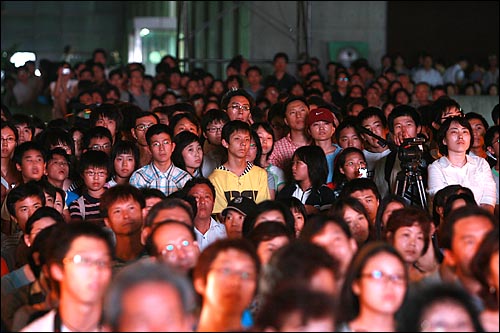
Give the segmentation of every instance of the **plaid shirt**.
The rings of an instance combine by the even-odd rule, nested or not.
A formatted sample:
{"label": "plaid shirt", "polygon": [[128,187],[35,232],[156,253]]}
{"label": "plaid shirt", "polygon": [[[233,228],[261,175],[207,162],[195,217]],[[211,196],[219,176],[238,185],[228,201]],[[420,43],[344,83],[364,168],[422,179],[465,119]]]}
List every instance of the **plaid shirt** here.
{"label": "plaid shirt", "polygon": [[183,188],[185,184],[192,176],[187,172],[177,167],[172,163],[170,167],[165,172],[161,172],[153,163],[153,162],[139,169],[134,172],[129,180],[130,184],[138,188],[154,188],[158,189],[167,195],[167,196],[176,191]]}
{"label": "plaid shirt", "polygon": [[269,162],[274,165],[278,167],[287,173],[291,166],[292,157],[296,149],[300,147],[300,146],[294,143],[291,139],[290,133],[288,135],[282,138],[275,143],[273,150],[269,158]]}

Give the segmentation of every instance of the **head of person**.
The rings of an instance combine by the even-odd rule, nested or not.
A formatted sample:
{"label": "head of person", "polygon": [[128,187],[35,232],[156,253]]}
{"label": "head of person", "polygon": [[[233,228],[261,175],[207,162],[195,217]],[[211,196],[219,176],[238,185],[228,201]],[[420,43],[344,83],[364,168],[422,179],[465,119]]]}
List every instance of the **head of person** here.
{"label": "head of person", "polygon": [[113,142],[113,138],[111,133],[108,128],[101,126],[97,126],[88,130],[85,134],[83,139],[84,151],[94,150],[101,151],[105,152],[108,158],[111,154]]}
{"label": "head of person", "polygon": [[42,147],[48,147],[45,149],[51,150],[55,148],[61,148],[65,150],[66,154],[73,155],[75,151],[74,146],[75,146],[72,137],[69,132],[61,128],[57,128],[51,127],[43,131],[37,138],[37,142],[39,142]]}
{"label": "head of person", "polygon": [[24,232],[25,230],[26,223],[30,216],[34,214],[37,209],[45,205],[45,196],[41,186],[34,181],[29,181],[31,182],[24,183],[12,189],[7,196],[6,203],[8,211],[13,221],[17,223],[20,229]]}
{"label": "head of person", "polygon": [[46,153],[45,149],[37,143],[32,141],[27,141],[29,142],[20,143],[16,148],[14,152],[13,158],[16,168],[21,174],[23,181],[26,182],[32,180],[37,180],[41,179],[45,172],[45,164],[46,160],[45,157]]}
{"label": "head of person", "polygon": [[468,120],[463,117],[452,117],[446,119],[441,125],[438,133],[437,140],[439,151],[443,156],[447,156],[450,149],[454,152],[457,153],[467,154],[474,143],[474,139],[471,126]]}
{"label": "head of person", "polygon": [[14,151],[17,146],[19,137],[18,131],[12,123],[6,121],[2,121],[1,126],[1,154],[2,158],[8,157],[10,159],[13,157]]}
{"label": "head of person", "polygon": [[[369,130],[373,133],[385,139],[388,132],[387,121],[381,109],[376,107],[367,107],[360,112],[358,116],[358,120],[361,126]],[[366,144],[373,148],[377,148],[381,146],[377,139],[369,135],[362,134]]]}
{"label": "head of person", "polygon": [[190,131],[183,131],[174,136],[173,141],[175,144],[175,148],[172,153],[172,161],[175,166],[180,168],[188,172],[193,175],[193,171],[200,170],[202,163],[203,159],[203,155],[202,142],[199,136],[194,133]]}
{"label": "head of person", "polygon": [[204,136],[209,143],[215,145],[221,145],[222,135],[222,129],[225,124],[230,120],[227,113],[217,108],[208,110],[202,117],[201,122],[201,128]]}
{"label": "head of person", "polygon": [[169,125],[172,130],[174,137],[178,134],[183,131],[188,131],[200,137],[201,133],[201,125],[199,120],[195,114],[190,112],[181,112],[174,115],[170,118]]}
{"label": "head of person", "polygon": [[455,267],[456,275],[464,277],[472,277],[470,266],[472,259],[476,253],[482,240],[483,240],[487,233],[494,229],[496,224],[494,216],[482,207],[474,206],[464,206],[455,210],[446,217],[439,229],[439,244],[444,250],[445,259],[451,266]]}
{"label": "head of person", "polygon": [[261,223],[266,222],[275,222],[283,224],[291,234],[295,234],[295,222],[290,210],[285,204],[280,201],[270,200],[266,200],[257,204],[257,206],[253,214],[247,214],[244,220],[242,232],[244,237],[248,237],[251,231]]}
{"label": "head of person", "polygon": [[499,132],[500,126],[498,125],[494,125],[494,126],[489,127],[484,136],[484,140],[485,146],[487,151],[498,159],[500,156]]}
{"label": "head of person", "polygon": [[457,117],[464,117],[463,111],[459,103],[453,99],[443,96],[432,103],[433,112],[435,116],[434,120],[433,125],[437,130],[443,122],[448,118]]}
{"label": "head of person", "polygon": [[305,97],[299,96],[290,96],[284,103],[284,108],[285,112],[284,123],[293,131],[305,131],[307,124],[307,119],[309,112],[309,105]]}
{"label": "head of person", "polygon": [[367,162],[362,150],[354,147],[347,147],[342,150],[337,156],[335,160],[334,172],[335,178],[334,180],[336,184],[342,184],[343,182],[358,178],[366,177],[366,172]]}
{"label": "head of person", "polygon": [[483,332],[484,330],[479,319],[479,312],[470,294],[464,289],[456,285],[448,283],[439,283],[425,286],[417,293],[412,294],[408,301],[401,312],[400,331],[425,332]]}
{"label": "head of person", "polygon": [[110,168],[108,155],[104,152],[100,150],[88,150],[82,154],[79,164],[80,174],[88,190],[96,191],[103,188],[107,180],[110,173]]}
{"label": "head of person", "polygon": [[359,199],[352,197],[341,197],[331,207],[328,215],[332,217],[337,217],[337,216],[346,222],[350,230],[352,237],[356,242],[358,247],[360,247],[367,243],[373,233],[372,228],[369,221],[369,217],[366,209]]}
{"label": "head of person", "polygon": [[353,117],[345,117],[340,123],[335,132],[336,142],[344,149],[348,147],[354,147],[363,150],[363,146],[362,137],[357,128],[357,119]]}
{"label": "head of person", "polygon": [[308,127],[308,131],[312,138],[317,141],[332,140],[335,132],[335,118],[332,112],[325,108],[317,108],[309,112],[307,122]]}
{"label": "head of person", "polygon": [[119,108],[116,104],[105,103],[96,107],[92,112],[90,116],[90,123],[91,127],[101,126],[107,128],[110,132],[112,136],[112,140],[113,144],[116,141],[117,135],[120,136],[119,134],[121,129],[123,117]]}
{"label": "head of person", "polygon": [[469,122],[472,128],[473,142],[474,145],[471,144],[471,148],[477,148],[486,149],[484,137],[489,127],[489,125],[485,118],[480,114],[476,112],[469,112],[465,114],[465,117]]}
{"label": "head of person", "polygon": [[409,105],[397,105],[392,111],[389,115],[388,120],[389,131],[395,136],[402,138],[400,139],[415,138],[420,133],[421,129],[421,123],[420,116],[416,109]]}
{"label": "head of person", "polygon": [[278,249],[293,240],[295,237],[285,225],[280,223],[276,223],[271,221],[267,221],[260,224],[251,230],[247,238],[250,240],[255,247],[261,263],[262,265],[266,265],[269,261],[273,253]]}
{"label": "head of person", "polygon": [[[379,312],[387,314],[391,313],[396,316],[405,300],[408,286],[408,273],[403,259],[397,250],[391,245],[385,242],[375,241],[367,244],[361,248],[354,256],[351,263],[348,268],[342,289],[339,302],[342,304],[343,311],[339,312],[338,322],[350,322],[360,314],[364,307],[374,309]],[[389,293],[390,297],[385,296]]]}
{"label": "head of person", "polygon": [[289,198],[281,198],[276,200],[281,202],[285,204],[285,206],[289,208],[292,215],[294,219],[294,226],[296,238],[298,238],[307,221],[308,215],[304,204],[299,199],[295,197]]}
{"label": "head of person", "polygon": [[136,112],[135,119],[133,126],[131,130],[132,137],[136,140],[139,146],[147,146],[148,144],[146,140],[146,133],[150,127],[155,124],[159,124],[160,122],[158,117],[155,113],[147,111],[139,111],[141,112]]}
{"label": "head of person", "polygon": [[[247,152],[250,147],[250,142],[251,130],[249,124],[240,120],[231,120],[223,126],[222,133],[222,141],[221,139],[222,146],[228,149],[228,153],[231,152],[241,158],[246,157]],[[244,149],[240,147],[243,145]]]}
{"label": "head of person", "polygon": [[168,220],[154,225],[151,232],[148,236],[145,247],[150,256],[184,274],[188,274],[194,267],[198,259],[200,252],[194,229],[184,223],[171,220]]}
{"label": "head of person", "polygon": [[117,140],[112,150],[111,155],[111,160],[113,164],[113,175],[116,177],[127,179],[131,176],[133,172],[139,168],[139,164],[140,160],[139,151],[136,144],[134,142],[126,140]]}
{"label": "head of person", "polygon": [[324,292],[334,296],[338,293],[336,283],[339,266],[339,263],[322,247],[313,243],[301,240],[295,240],[281,247],[272,255],[270,260],[262,273],[259,286],[259,292],[265,297],[281,284],[292,280],[310,286],[311,289]]}
{"label": "head of person", "polygon": [[183,188],[183,190],[187,195],[195,198],[197,205],[197,210],[195,218],[195,223],[197,219],[208,219],[211,217],[215,202],[216,195],[216,191],[214,186],[211,181],[207,178],[203,177],[194,177],[187,181]]}
{"label": "head of person", "polygon": [[63,182],[69,177],[70,173],[70,168],[71,164],[70,157],[63,148],[54,148],[47,153],[46,158],[45,174],[48,180],[55,184]]}
{"label": "head of person", "polygon": [[176,272],[166,265],[153,261],[140,260],[127,266],[117,274],[105,295],[103,303],[103,323],[111,331],[165,331],[165,330],[182,332],[191,330],[194,325],[194,312],[196,305],[196,300],[194,290],[188,278]]}
{"label": "head of person", "polygon": [[450,195],[467,192],[473,196],[473,192],[468,187],[464,187],[459,184],[451,184],[453,185],[448,185],[436,192],[433,198],[432,213],[433,221],[437,229],[440,225],[444,218],[444,208],[446,200]]}
{"label": "head of person", "polygon": [[145,220],[151,209],[155,204],[167,198],[167,197],[161,190],[154,188],[140,188],[140,190],[144,198],[145,202],[145,206],[143,210],[143,220]]}
{"label": "head of person", "polygon": [[473,195],[467,192],[452,194],[446,198],[444,205],[443,217],[445,218],[453,211],[461,207],[470,205],[474,206],[478,206]]}
{"label": "head of person", "polygon": [[395,210],[389,218],[386,228],[386,240],[395,247],[408,265],[415,263],[419,258],[425,254],[429,246],[432,227],[432,223],[431,218],[427,212],[421,208],[412,206]]}
{"label": "head of person", "polygon": [[57,224],[61,225],[66,223],[63,217],[55,208],[44,206],[36,210],[28,219],[25,226],[25,232],[23,236],[23,240],[28,247],[32,246],[39,233],[44,229],[52,225]]}
{"label": "head of person", "polygon": [[253,99],[244,89],[237,89],[230,89],[222,98],[220,106],[222,110],[226,112],[230,120],[238,120],[249,123],[251,122],[251,109],[255,103]]}
{"label": "head of person", "polygon": [[35,130],[31,117],[25,114],[18,113],[13,115],[11,121],[13,125],[14,125],[18,132],[18,145],[32,140],[34,136]]}
{"label": "head of person", "polygon": [[257,209],[257,205],[252,199],[243,196],[239,196],[232,199],[228,204],[225,209],[221,212],[222,220],[226,228],[228,238],[241,238],[243,235],[243,229],[244,221],[253,217]]}
{"label": "head of person", "polygon": [[317,146],[306,145],[296,149],[292,157],[292,173],[294,178],[297,182],[308,179],[310,182],[313,189],[317,189],[326,183],[328,172],[328,167],[325,153],[321,147]]}
{"label": "head of person", "polygon": [[357,199],[362,203],[366,210],[368,214],[370,224],[373,225],[375,221],[378,208],[380,201],[380,194],[376,185],[372,179],[366,178],[356,178],[346,183],[340,194],[341,198],[348,196],[353,197]]}
{"label": "head of person", "polygon": [[124,235],[140,234],[143,224],[142,210],[145,206],[145,201],[140,190],[133,186],[128,184],[119,184],[106,190],[100,199],[100,206],[101,215],[104,219],[105,224],[117,235],[119,234]]}
{"label": "head of person", "polygon": [[172,131],[170,127],[164,124],[155,124],[148,129],[146,133],[146,141],[152,155],[153,162],[160,163],[167,163],[171,161],[172,152],[175,148],[175,144],[172,139],[173,135]]}
{"label": "head of person", "polygon": [[385,239],[385,233],[387,222],[393,211],[406,207],[407,203],[402,197],[395,194],[387,194],[380,202],[377,212],[375,224],[376,239],[381,240]]}

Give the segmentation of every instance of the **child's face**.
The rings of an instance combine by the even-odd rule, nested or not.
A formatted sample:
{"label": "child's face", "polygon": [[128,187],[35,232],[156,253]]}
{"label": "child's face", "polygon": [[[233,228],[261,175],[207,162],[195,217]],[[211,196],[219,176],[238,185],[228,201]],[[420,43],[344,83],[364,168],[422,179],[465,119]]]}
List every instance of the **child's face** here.
{"label": "child's face", "polygon": [[222,129],[225,123],[221,121],[213,121],[207,125],[207,127],[204,133],[209,143],[215,145],[221,145],[221,141],[222,139],[221,137]]}
{"label": "child's face", "polygon": [[249,132],[245,131],[236,131],[230,135],[229,143],[224,140],[222,142],[223,146],[228,149],[228,155],[234,156],[238,158],[246,158],[246,156],[250,147],[251,137]]}
{"label": "child's face", "polygon": [[243,222],[246,216],[242,214],[235,210],[231,209],[229,210],[228,210],[224,218],[223,222],[226,228],[227,234],[229,238],[237,238],[242,236],[242,230]]}
{"label": "child's face", "polygon": [[117,154],[113,162],[114,164],[114,170],[116,175],[122,178],[127,178],[131,176],[135,169],[135,159],[133,154],[128,154],[124,153],[126,154]]}
{"label": "child's face", "polygon": [[40,180],[45,172],[45,163],[44,158],[41,152],[37,150],[27,150],[24,154],[21,161],[21,165],[17,164],[17,169],[21,172],[22,176],[25,181],[34,180]]}
{"label": "child's face", "polygon": [[59,181],[57,182],[64,181],[69,175],[69,164],[64,156],[54,154],[51,160],[48,161],[46,167],[46,174],[49,179]]}
{"label": "child's face", "polygon": [[105,168],[94,167],[90,167],[83,172],[83,180],[88,189],[92,191],[97,191],[101,190],[104,186],[106,182],[108,174]]}
{"label": "child's face", "polygon": [[292,162],[292,171],[293,177],[295,181],[300,182],[309,179],[308,171],[308,167],[306,163],[302,161],[296,156],[294,156]]}
{"label": "child's face", "polygon": [[296,237],[298,237],[300,235],[300,231],[301,232],[305,222],[305,218],[303,214],[297,209],[293,208],[291,211],[294,218],[294,224],[296,233]]}

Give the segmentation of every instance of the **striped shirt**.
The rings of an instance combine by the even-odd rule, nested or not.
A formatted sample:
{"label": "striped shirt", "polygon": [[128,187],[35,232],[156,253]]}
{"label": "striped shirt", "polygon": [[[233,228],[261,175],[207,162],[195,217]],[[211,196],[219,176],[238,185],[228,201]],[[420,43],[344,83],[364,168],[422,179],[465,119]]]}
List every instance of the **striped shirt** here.
{"label": "striped shirt", "polygon": [[82,196],[72,202],[69,207],[70,215],[71,219],[79,220],[92,221],[103,220],[100,211],[100,199],[92,197],[88,193],[84,193]]}

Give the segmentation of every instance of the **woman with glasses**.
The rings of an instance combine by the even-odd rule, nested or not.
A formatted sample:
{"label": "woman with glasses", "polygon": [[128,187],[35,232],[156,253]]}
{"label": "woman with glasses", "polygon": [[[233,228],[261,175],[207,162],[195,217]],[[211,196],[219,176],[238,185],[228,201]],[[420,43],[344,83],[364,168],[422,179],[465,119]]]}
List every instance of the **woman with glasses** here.
{"label": "woman with glasses", "polygon": [[347,271],[340,297],[339,304],[342,304],[337,314],[337,332],[358,332],[362,331],[395,332],[398,326],[398,316],[407,294],[408,286],[408,275],[403,258],[393,246],[384,242],[375,241],[365,245],[356,253]]}

